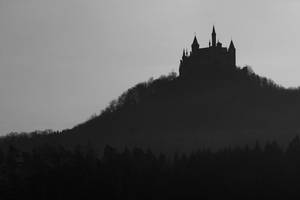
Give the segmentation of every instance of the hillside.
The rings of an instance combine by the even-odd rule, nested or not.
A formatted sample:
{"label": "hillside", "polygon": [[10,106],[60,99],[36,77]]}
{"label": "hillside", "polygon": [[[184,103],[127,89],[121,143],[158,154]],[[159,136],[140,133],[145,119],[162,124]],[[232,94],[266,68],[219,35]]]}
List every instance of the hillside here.
{"label": "hillside", "polygon": [[300,89],[286,89],[277,85],[271,81],[257,75],[248,67],[243,68],[235,68],[231,70],[206,72],[199,79],[184,79],[174,73],[136,85],[125,92],[98,115],[83,123],[73,128],[59,132],[44,132],[5,137],[0,140],[0,145],[5,146],[13,144],[23,149],[30,149],[34,146],[46,144],[60,144],[66,147],[70,147],[78,145],[91,145],[101,152],[105,145],[111,145],[120,149],[127,147],[140,147],[144,149],[151,149],[157,152],[186,152],[205,147],[216,149],[231,146],[253,144],[257,141],[263,142],[275,140],[284,145],[300,132],[299,114],[300,110]]}
{"label": "hillside", "polygon": [[117,147],[136,146],[164,151],[188,151],[203,146],[217,148],[232,145],[251,144],[258,140],[277,140],[284,144],[298,133],[300,129],[299,117],[300,109],[300,90],[286,89],[278,86],[269,80],[258,76],[245,67],[241,69],[237,68],[229,76],[215,79],[211,77],[206,79],[192,80],[185,80],[173,74],[143,83],[138,84],[123,94],[108,107],[98,116],[66,132],[73,135],[73,141],[88,141],[97,146],[102,146],[109,144]]}

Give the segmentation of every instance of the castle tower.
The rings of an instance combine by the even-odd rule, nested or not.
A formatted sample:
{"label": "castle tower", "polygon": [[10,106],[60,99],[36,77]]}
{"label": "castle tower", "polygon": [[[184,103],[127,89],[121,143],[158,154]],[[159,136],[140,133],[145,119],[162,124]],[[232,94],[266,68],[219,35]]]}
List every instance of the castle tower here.
{"label": "castle tower", "polygon": [[195,52],[199,49],[199,44],[195,35],[191,48],[192,46],[192,52],[196,53]]}
{"label": "castle tower", "polygon": [[230,58],[230,64],[234,64],[232,65],[236,66],[236,50],[233,42],[231,39],[230,45],[228,49],[229,54]]}
{"label": "castle tower", "polygon": [[215,47],[216,47],[216,35],[215,28],[213,25],[212,39],[212,46]]}

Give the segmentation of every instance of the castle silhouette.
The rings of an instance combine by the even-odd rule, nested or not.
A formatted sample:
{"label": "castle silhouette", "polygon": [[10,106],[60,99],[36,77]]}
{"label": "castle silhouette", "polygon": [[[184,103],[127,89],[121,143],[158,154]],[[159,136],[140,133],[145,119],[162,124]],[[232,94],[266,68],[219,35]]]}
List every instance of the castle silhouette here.
{"label": "castle silhouette", "polygon": [[209,74],[218,74],[226,72],[230,72],[236,68],[236,50],[233,41],[230,42],[229,48],[222,47],[222,43],[216,40],[216,33],[214,25],[213,30],[211,35],[212,37],[210,42],[209,40],[209,47],[201,48],[197,40],[196,35],[191,46],[191,50],[188,54],[188,51],[184,49],[182,58],[180,62],[179,72],[179,76],[182,78],[195,77],[199,78],[202,74],[202,77]]}

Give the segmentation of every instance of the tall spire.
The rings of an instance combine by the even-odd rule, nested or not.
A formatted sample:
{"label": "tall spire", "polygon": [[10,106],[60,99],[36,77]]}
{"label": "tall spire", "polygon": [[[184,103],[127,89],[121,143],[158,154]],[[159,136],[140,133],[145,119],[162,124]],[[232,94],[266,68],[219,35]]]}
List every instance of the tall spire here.
{"label": "tall spire", "polygon": [[215,47],[216,45],[216,35],[215,28],[213,25],[212,38],[212,46]]}
{"label": "tall spire", "polygon": [[199,44],[195,35],[194,38],[192,45],[192,51],[195,52],[198,48],[199,50]]}
{"label": "tall spire", "polygon": [[228,50],[231,62],[232,65],[235,66],[236,66],[236,51],[233,41],[231,40]]}

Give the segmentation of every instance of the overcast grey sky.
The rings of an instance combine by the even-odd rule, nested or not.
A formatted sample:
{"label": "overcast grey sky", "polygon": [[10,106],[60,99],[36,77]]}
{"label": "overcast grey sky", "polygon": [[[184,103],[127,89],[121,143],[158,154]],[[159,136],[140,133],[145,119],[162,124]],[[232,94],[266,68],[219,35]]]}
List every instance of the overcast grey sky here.
{"label": "overcast grey sky", "polygon": [[113,99],[117,97],[128,88],[141,81],[177,70],[183,47],[190,47],[195,31],[201,46],[207,46],[213,23],[216,27],[217,36],[223,44],[228,45],[232,36],[237,50],[237,64],[241,66],[246,64],[251,65],[255,72],[268,77],[285,86],[300,86],[300,80],[300,11],[300,1],[295,0],[190,0],[6,0],[0,0],[0,133],[4,134],[11,131],[29,131],[39,129],[51,129],[58,130],[71,127],[86,120],[94,113],[98,113]]}

